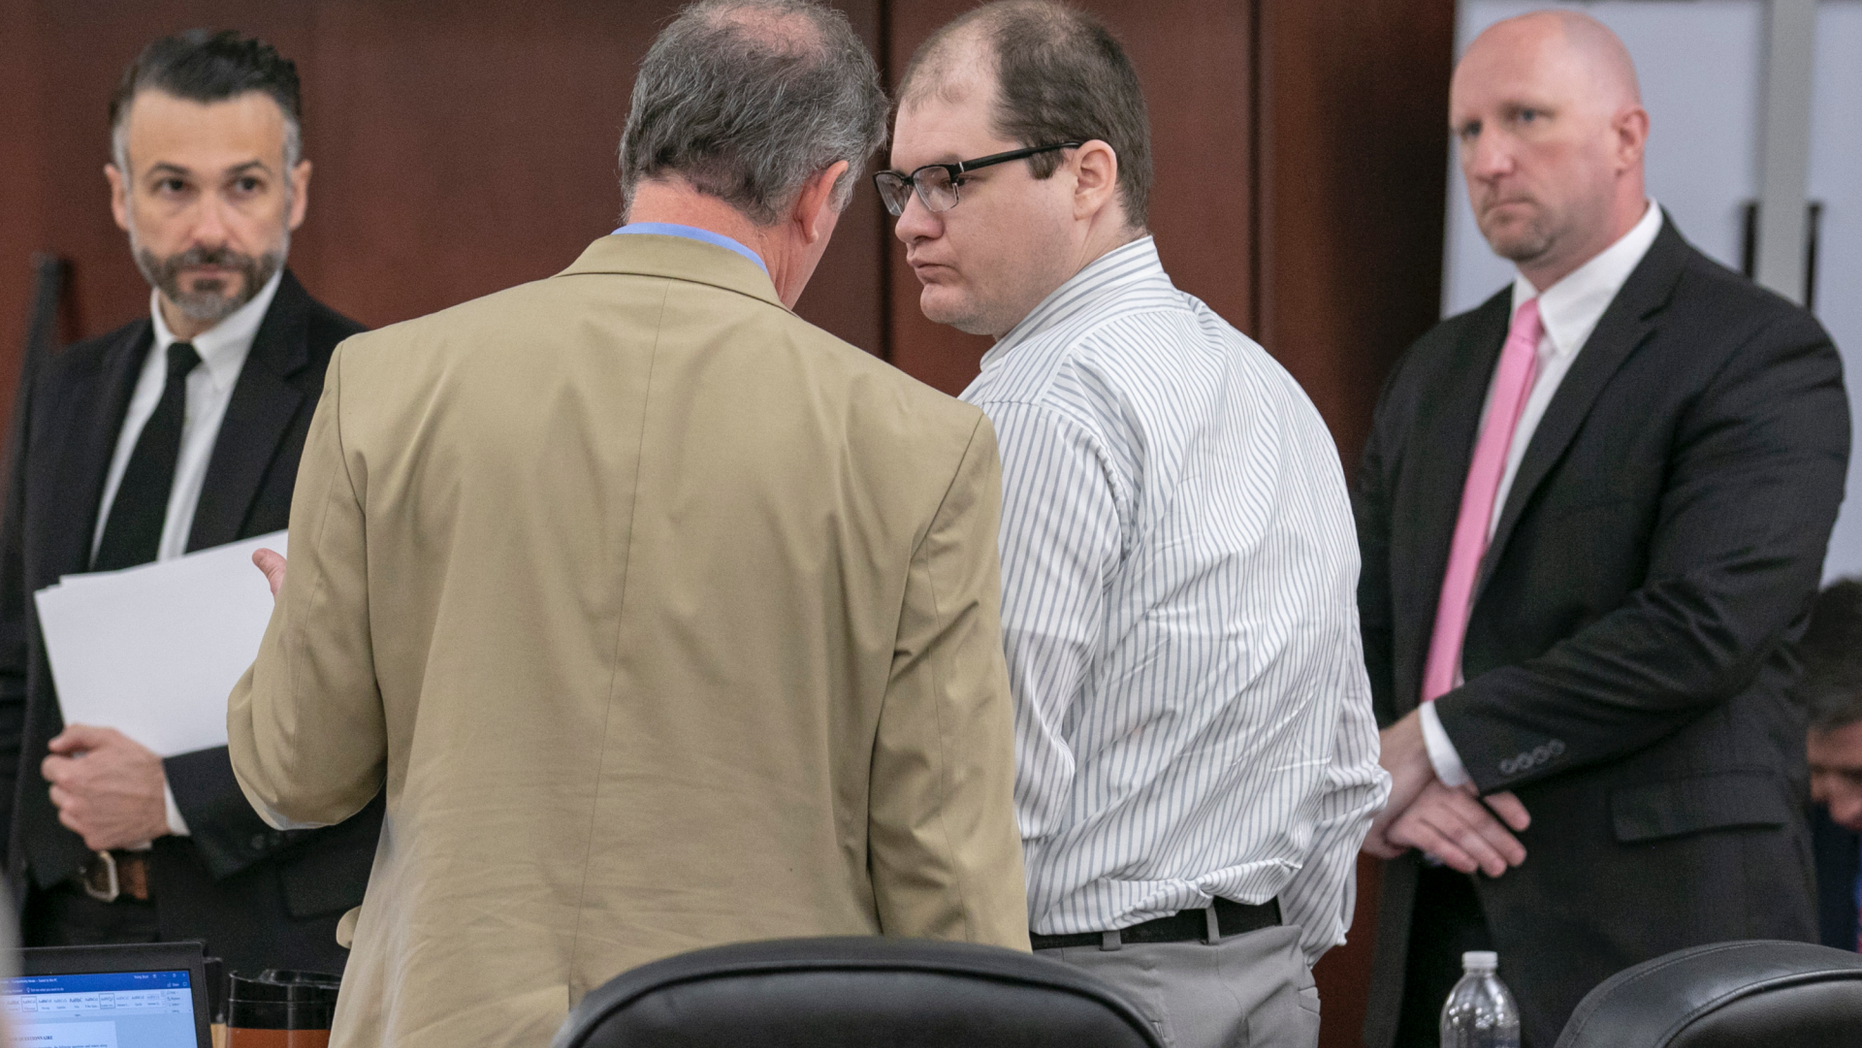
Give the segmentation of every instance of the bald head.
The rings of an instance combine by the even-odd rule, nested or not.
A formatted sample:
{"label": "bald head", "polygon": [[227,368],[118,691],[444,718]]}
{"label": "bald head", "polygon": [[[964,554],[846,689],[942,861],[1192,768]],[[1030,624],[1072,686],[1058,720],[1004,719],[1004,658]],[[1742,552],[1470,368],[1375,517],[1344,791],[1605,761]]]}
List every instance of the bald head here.
{"label": "bald head", "polygon": [[1632,59],[1620,39],[1598,20],[1580,12],[1548,9],[1493,24],[1471,44],[1456,69],[1451,87],[1451,123],[1460,147],[1460,160],[1477,222],[1494,250],[1518,264],[1522,273],[1541,291],[1590,259],[1631,229],[1644,212],[1643,150],[1649,130]]}
{"label": "bald head", "polygon": [[1587,101],[1605,108],[1642,105],[1634,63],[1626,47],[1609,28],[1590,15],[1570,10],[1555,9],[1532,12],[1497,22],[1477,37],[1462,59],[1461,67],[1478,67],[1490,61],[1515,62],[1522,60],[1561,63],[1575,78],[1572,85]]}

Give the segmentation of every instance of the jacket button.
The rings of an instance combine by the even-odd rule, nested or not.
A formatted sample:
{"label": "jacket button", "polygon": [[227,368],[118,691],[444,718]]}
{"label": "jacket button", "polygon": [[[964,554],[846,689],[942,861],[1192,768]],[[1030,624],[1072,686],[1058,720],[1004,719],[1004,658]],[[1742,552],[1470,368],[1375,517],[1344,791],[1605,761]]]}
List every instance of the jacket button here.
{"label": "jacket button", "polygon": [[255,834],[249,841],[250,846],[254,852],[264,851],[268,843],[266,835],[262,834]]}

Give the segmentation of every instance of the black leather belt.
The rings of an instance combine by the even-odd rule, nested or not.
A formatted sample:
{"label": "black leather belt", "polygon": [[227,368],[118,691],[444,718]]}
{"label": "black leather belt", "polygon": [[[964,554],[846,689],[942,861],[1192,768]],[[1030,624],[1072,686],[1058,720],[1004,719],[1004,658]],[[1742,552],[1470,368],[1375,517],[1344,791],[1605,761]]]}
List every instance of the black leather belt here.
{"label": "black leather belt", "polygon": [[1277,899],[1253,906],[1218,897],[1210,908],[1191,909],[1114,931],[1048,935],[1031,933],[1031,945],[1037,950],[1084,946],[1096,946],[1104,950],[1115,950],[1127,943],[1162,943],[1195,941],[1214,942],[1224,938],[1282,924],[1282,919]]}

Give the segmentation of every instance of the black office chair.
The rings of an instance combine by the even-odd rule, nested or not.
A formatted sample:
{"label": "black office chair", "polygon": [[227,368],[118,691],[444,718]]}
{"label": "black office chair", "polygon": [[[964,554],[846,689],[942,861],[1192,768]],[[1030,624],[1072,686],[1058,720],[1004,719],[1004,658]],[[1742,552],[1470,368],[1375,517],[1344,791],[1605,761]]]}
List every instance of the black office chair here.
{"label": "black office chair", "polygon": [[1806,943],[1779,941],[1736,941],[1684,949],[1626,969],[1595,987],[1580,1003],[1557,1042],[1557,1048],[1744,1048],[1751,1046],[1785,1046],[1789,1048],[1855,1048],[1862,1043],[1862,955]]}
{"label": "black office chair", "polygon": [[553,1042],[553,1048],[1021,1048],[1163,1048],[1150,1023],[1104,983],[1064,964],[1004,949],[970,944],[873,937],[844,937],[745,943],[707,949],[655,962],[620,975],[594,991],[575,1008]]}

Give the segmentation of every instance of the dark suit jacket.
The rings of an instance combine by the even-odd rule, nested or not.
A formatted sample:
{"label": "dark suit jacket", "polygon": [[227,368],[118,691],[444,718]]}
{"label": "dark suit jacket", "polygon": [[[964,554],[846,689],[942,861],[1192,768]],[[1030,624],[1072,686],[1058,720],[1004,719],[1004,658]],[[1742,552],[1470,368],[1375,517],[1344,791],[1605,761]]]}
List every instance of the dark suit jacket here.
{"label": "dark suit jacket", "polygon": [[[1443,726],[1482,793],[1513,790],[1533,816],[1524,865],[1476,887],[1530,1044],[1549,1046],[1584,993],[1621,968],[1694,943],[1751,938],[1816,939],[1802,716],[1786,695],[1798,669],[1791,646],[1802,631],[1842,492],[1851,437],[1840,363],[1830,339],[1811,315],[1705,258],[1669,222],[1611,304],[1559,387],[1527,448],[1480,571],[1464,647],[1465,684],[1436,702]],[[1367,662],[1379,719],[1387,726],[1414,708],[1482,403],[1511,317],[1508,291],[1425,334],[1398,363],[1381,397],[1354,495],[1363,562],[1359,597]],[[1366,1044],[1386,1048],[1395,1032],[1418,865],[1414,856],[1388,864],[1383,881]]]}
{"label": "dark suit jacket", "polygon": [[1862,873],[1862,836],[1835,824],[1821,805],[1815,805],[1811,813],[1812,836],[1818,892],[1819,941],[1824,945],[1853,952],[1858,948],[1858,908],[1856,894],[1857,877]]}
{"label": "dark suit jacket", "polygon": [[[0,780],[16,786],[1,792],[9,818],[8,865],[22,895],[70,877],[90,855],[80,837],[60,825],[39,769],[49,741],[63,726],[31,594],[66,575],[87,570],[105,477],[140,369],[153,343],[153,324],[146,317],[111,333],[72,345],[45,362],[15,403],[22,417],[0,538]],[[167,778],[192,836],[157,840],[150,885],[164,939],[203,939],[235,971],[282,967],[340,970],[345,954],[334,942],[334,926],[343,911],[360,903],[380,830],[380,801],[342,825],[312,832],[275,832],[250,808],[234,778],[225,747],[167,758]],[[193,551],[285,528],[304,437],[335,345],[362,327],[314,301],[287,271],[254,339],[218,433],[187,545]]]}

